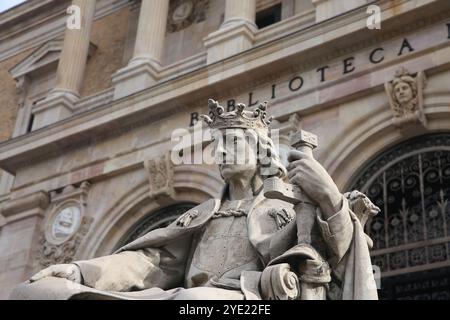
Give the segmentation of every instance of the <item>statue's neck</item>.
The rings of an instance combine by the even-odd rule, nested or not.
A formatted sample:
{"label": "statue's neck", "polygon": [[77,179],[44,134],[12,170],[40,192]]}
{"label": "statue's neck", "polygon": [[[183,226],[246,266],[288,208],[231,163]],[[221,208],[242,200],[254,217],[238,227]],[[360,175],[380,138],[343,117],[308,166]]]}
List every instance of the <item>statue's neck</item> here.
{"label": "statue's neck", "polygon": [[263,183],[261,178],[257,174],[257,176],[247,179],[243,178],[230,180],[229,182],[228,198],[232,201],[237,200],[250,199],[254,197],[255,193],[261,189]]}
{"label": "statue's neck", "polygon": [[247,181],[239,180],[237,181],[230,181],[229,184],[229,200],[233,201],[236,200],[240,200],[247,199],[253,197],[253,191],[251,183],[251,181]]}

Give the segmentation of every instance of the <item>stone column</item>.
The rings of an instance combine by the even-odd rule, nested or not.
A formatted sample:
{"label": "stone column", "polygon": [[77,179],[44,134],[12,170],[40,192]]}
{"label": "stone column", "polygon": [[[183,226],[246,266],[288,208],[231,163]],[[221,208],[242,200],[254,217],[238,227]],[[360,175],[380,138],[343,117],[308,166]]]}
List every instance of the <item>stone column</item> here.
{"label": "stone column", "polygon": [[344,1],[340,0],[312,0],[313,5],[316,7],[316,22],[320,22],[332,18],[361,6],[367,6],[367,0],[348,0]]}
{"label": "stone column", "polygon": [[160,0],[156,1],[152,0],[142,0],[141,8],[136,39],[134,55],[130,63],[153,62],[160,65],[163,53],[167,24],[167,19],[169,7],[169,0]]}
{"label": "stone column", "polygon": [[155,84],[159,79],[159,75],[164,47],[166,32],[169,7],[169,0],[142,0],[134,53],[127,67],[123,68],[113,75],[113,81],[115,89],[115,100],[145,89]]}
{"label": "stone column", "polygon": [[238,25],[243,23],[252,25],[256,28],[255,20],[256,14],[256,0],[244,0],[246,1],[238,0],[226,0],[225,9],[225,16],[224,21],[221,27],[222,28],[234,25]]}
{"label": "stone column", "polygon": [[295,15],[304,13],[308,11],[312,10],[315,8],[312,1],[314,0],[295,0],[294,3],[294,13]]}
{"label": "stone column", "polygon": [[227,58],[249,49],[253,46],[255,32],[257,31],[257,27],[255,23],[256,9],[256,0],[226,0],[225,7],[225,16],[224,21],[220,29],[212,33],[206,38],[204,40],[207,51],[207,60],[208,64]]}
{"label": "stone column", "polygon": [[[37,129],[58,121],[71,115],[73,110],[73,105],[80,97],[80,92],[82,87],[86,65],[90,44],[90,35],[94,18],[96,4],[96,0],[73,0],[71,5],[80,8],[81,29],[72,29],[66,28],[63,46],[57,70],[57,84],[44,101],[37,105],[34,111],[35,119],[33,129]],[[73,16],[76,17],[77,13],[76,11]]]}

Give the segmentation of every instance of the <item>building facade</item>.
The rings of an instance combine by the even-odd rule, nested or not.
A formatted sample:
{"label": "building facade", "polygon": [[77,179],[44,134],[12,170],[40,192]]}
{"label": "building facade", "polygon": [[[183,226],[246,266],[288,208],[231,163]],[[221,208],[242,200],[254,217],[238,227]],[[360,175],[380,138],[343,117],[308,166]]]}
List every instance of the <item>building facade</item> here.
{"label": "building facade", "polygon": [[[289,147],[289,134],[300,129],[317,134],[320,143],[314,155],[331,174],[342,192],[358,189],[366,193],[383,211],[367,223],[367,230],[374,242],[372,256],[381,273],[381,297],[385,299],[450,299],[450,2],[445,0],[183,0],[29,0],[0,14],[0,229],[0,298],[6,299],[13,287],[47,265],[107,255],[122,245],[155,228],[165,226],[191,207],[219,194],[223,184],[215,165],[172,162],[174,144],[173,133],[180,129],[195,137],[201,114],[208,112],[207,99],[216,99],[230,111],[240,102],[253,106],[268,100],[284,161]],[[202,141],[185,147],[202,153]]]}

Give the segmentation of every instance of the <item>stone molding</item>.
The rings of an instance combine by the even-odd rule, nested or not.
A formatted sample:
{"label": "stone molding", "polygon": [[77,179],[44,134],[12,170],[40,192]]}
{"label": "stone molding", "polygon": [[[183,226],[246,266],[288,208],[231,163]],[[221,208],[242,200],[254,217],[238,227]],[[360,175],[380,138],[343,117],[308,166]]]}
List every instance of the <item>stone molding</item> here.
{"label": "stone molding", "polygon": [[0,210],[1,215],[8,220],[13,220],[21,214],[23,213],[27,213],[27,215],[43,215],[49,204],[49,197],[45,191],[41,191],[16,199],[10,200],[4,203]]}
{"label": "stone molding", "polygon": [[257,31],[256,27],[250,23],[242,20],[237,20],[239,23],[228,25],[208,35],[204,40],[204,44],[207,51],[207,64],[211,64],[218,61],[240,53],[249,49],[253,46],[255,35]]}

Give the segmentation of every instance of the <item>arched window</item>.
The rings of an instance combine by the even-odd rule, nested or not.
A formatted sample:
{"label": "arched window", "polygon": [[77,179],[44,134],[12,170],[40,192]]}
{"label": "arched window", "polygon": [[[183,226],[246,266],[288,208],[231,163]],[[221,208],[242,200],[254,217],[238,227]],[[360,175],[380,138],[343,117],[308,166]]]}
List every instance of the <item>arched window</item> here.
{"label": "arched window", "polygon": [[178,204],[164,208],[150,214],[135,225],[123,238],[119,243],[115,250],[141,237],[147,233],[151,231],[159,228],[163,228],[168,226],[180,216],[189,210],[196,206],[196,204],[190,203],[184,203],[182,204]]}
{"label": "arched window", "polygon": [[363,191],[381,209],[381,213],[368,222],[366,231],[375,243],[371,253],[373,263],[380,267],[382,274],[382,286],[380,294],[382,298],[391,299],[450,299],[450,133],[422,136],[409,140],[394,147],[376,158],[358,175],[350,189]]}

